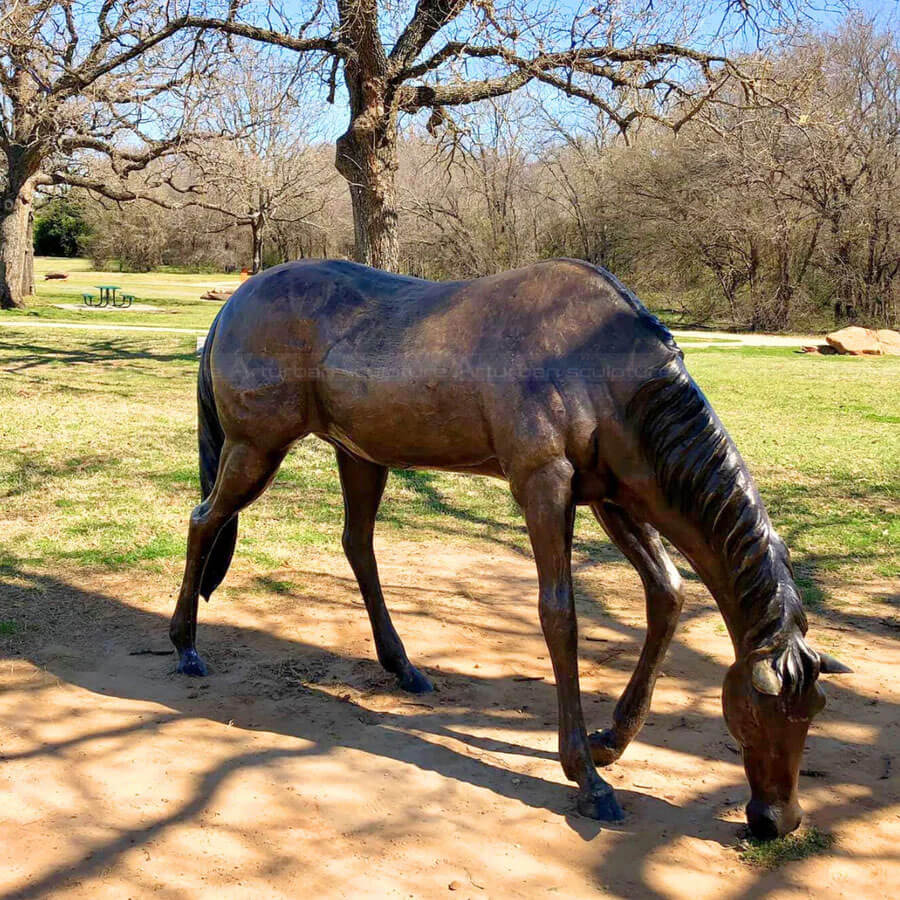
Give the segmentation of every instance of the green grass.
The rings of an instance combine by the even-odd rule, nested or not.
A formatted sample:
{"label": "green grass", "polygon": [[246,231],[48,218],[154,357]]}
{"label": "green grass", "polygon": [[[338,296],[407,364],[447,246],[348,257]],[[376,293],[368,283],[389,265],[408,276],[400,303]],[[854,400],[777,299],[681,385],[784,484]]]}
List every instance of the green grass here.
{"label": "green grass", "polygon": [[773,520],[792,551],[801,588],[810,602],[823,599],[815,581],[825,575],[892,578],[900,574],[900,434],[893,420],[900,416],[900,358],[865,359],[835,356],[809,356],[782,349],[744,348],[737,350],[704,350],[687,354],[687,364],[737,442],[758,481]]}
{"label": "green grass", "polygon": [[[59,569],[164,569],[176,579],[183,555],[187,516],[198,498],[194,396],[197,360],[191,336],[0,328],[0,492],[5,510],[0,553],[5,568],[25,565]],[[806,356],[780,349],[689,349],[686,362],[736,440],[757,478],[773,519],[791,548],[800,585],[810,605],[839,601],[841,583],[898,576],[900,566],[900,438],[895,421],[900,415],[900,360]],[[331,449],[314,439],[306,439],[290,454],[270,491],[242,515],[238,558],[261,574],[296,564],[305,547],[339,549],[342,524],[341,492]],[[492,479],[402,470],[391,476],[379,520],[379,534],[401,534],[405,539],[495,543],[525,551],[528,544],[521,517],[505,485]],[[608,558],[609,543],[588,512],[578,512],[576,552]],[[271,589],[290,592],[290,584],[271,584]]]}
{"label": "green grass", "polygon": [[277,579],[266,576],[257,576],[256,581],[259,586],[269,592],[282,595],[289,595],[296,589],[296,585],[289,580]]}
{"label": "green grass", "polygon": [[[176,566],[183,555],[187,517],[199,494],[195,441],[195,385],[197,361],[192,338],[173,335],[91,333],[46,329],[1,329],[0,334],[0,411],[5,436],[0,445],[0,485],[6,526],[0,540],[0,554],[9,561],[39,566],[105,568]],[[292,452],[266,496],[242,516],[240,555],[263,570],[291,564],[304,546],[339,548],[342,525],[341,493],[332,450],[315,439],[305,440]],[[383,528],[402,531],[410,539],[439,536],[465,540],[484,535],[525,548],[524,530],[507,491],[500,483],[405,471],[392,478],[382,509]]]}
{"label": "green grass", "polygon": [[742,860],[749,865],[770,870],[778,868],[788,862],[800,860],[827,851],[833,844],[832,836],[821,832],[814,828],[807,828],[775,840],[765,841],[749,838],[741,842],[739,849]]}

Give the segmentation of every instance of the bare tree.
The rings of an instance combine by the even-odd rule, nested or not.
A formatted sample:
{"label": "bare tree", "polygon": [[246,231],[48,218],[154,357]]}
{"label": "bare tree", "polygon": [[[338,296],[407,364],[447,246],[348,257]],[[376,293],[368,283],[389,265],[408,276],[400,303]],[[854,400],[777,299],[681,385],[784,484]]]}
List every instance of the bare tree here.
{"label": "bare tree", "polygon": [[[83,168],[88,181],[114,181],[117,196],[126,196],[124,202],[99,191],[61,188],[77,198],[91,227],[83,244],[99,269],[115,262],[127,271],[147,271],[160,264],[219,269],[245,265],[255,256],[265,264],[312,255],[343,254],[348,246],[349,197],[331,165],[327,145],[307,145],[300,121],[292,120],[288,126],[249,128],[230,140],[218,135],[186,144],[180,151],[153,161],[123,182],[106,174],[109,165],[99,158]],[[219,97],[236,91],[236,83],[225,81]],[[234,119],[243,116],[230,107]]]}
{"label": "bare tree", "polygon": [[[318,212],[310,215],[310,197],[306,195],[298,198],[294,206],[288,205],[271,224],[271,239],[267,256],[281,262],[312,257],[327,258],[338,256],[347,257],[351,254],[353,242],[352,216],[349,195],[341,178],[334,177],[333,153],[327,143],[320,143],[307,148],[308,168],[317,174],[314,187],[315,191],[312,206],[318,208]],[[326,171],[333,177],[324,177]]]}
{"label": "bare tree", "polygon": [[[0,152],[4,163],[0,188],[0,308],[21,305],[31,271],[26,272],[30,213],[35,188],[40,184],[69,183],[115,194],[115,189],[105,182],[93,181],[71,164],[79,153],[103,154],[111,161],[111,171],[126,175],[178,142],[181,124],[177,111],[168,123],[163,112],[176,93],[189,87],[206,60],[206,47],[194,33],[185,32],[186,15],[172,16],[173,5],[163,0],[18,0],[0,7]],[[124,136],[131,133],[130,149]]]}
{"label": "bare tree", "polygon": [[[709,273],[727,304],[729,317],[733,325],[747,326],[753,315],[744,315],[743,292],[756,288],[765,226],[758,212],[758,202],[749,189],[748,173],[734,167],[732,157],[722,145],[711,142],[709,133],[695,128],[678,136],[677,140],[665,135],[646,135],[625,159],[615,187],[627,197],[630,208],[625,217],[629,243],[633,246],[632,264],[639,281],[660,288],[686,289],[703,272]],[[678,273],[669,279],[660,273]],[[702,311],[704,315],[712,312],[712,305]]]}
{"label": "bare tree", "polygon": [[793,196],[821,220],[825,236],[813,261],[826,275],[834,291],[835,316],[865,317],[868,321],[890,323],[900,308],[900,137],[900,38],[896,31],[879,32],[870,22],[853,17],[832,37],[813,46],[816,80],[804,107],[793,111],[792,119],[803,136],[792,166],[785,167],[793,185]]}
{"label": "bare tree", "polygon": [[[105,269],[115,263],[119,271],[148,271],[165,262],[165,252],[172,235],[178,232],[182,210],[171,206],[163,207],[159,203],[142,198],[143,191],[139,189],[135,192],[138,196],[125,202],[115,202],[96,192],[74,192],[81,200],[90,231],[83,249],[91,256],[95,269]],[[141,180],[145,180],[146,173],[142,173]]]}
{"label": "bare tree", "polygon": [[407,173],[399,179],[401,213],[412,218],[400,241],[406,268],[431,277],[475,277],[524,264],[536,258],[542,217],[533,183],[538,173],[532,127],[533,114],[520,97],[506,96],[482,103],[454,125],[454,134],[436,147],[410,137],[400,149]]}
{"label": "bare tree", "polygon": [[333,7],[320,1],[292,4],[293,15],[280,4],[270,2],[261,21],[253,18],[260,4],[233,0],[225,17],[190,17],[191,24],[317,56],[325,61],[331,100],[338,95],[338,74],[342,74],[348,103],[349,125],[336,144],[336,167],[350,186],[354,217],[356,259],[389,270],[397,267],[399,256],[396,184],[399,115],[425,113],[432,131],[446,123],[454,108],[510,93],[534,82],[590,103],[623,130],[638,118],[651,117],[679,127],[739,73],[710,35],[710,14],[716,9],[756,10],[779,7],[778,0],[756,6],[686,0],[673,4],[654,4],[636,0],[619,0],[568,13],[528,0],[512,0],[503,6],[480,0],[419,0],[411,10],[408,4],[367,0],[338,0]]}
{"label": "bare tree", "polygon": [[573,255],[610,269],[615,268],[618,234],[619,188],[612,173],[619,167],[624,145],[623,136],[604,121],[580,123],[577,129],[561,119],[549,104],[542,111],[543,126],[547,132],[539,156],[542,177],[535,188],[540,194],[546,217],[546,251],[552,255]]}
{"label": "bare tree", "polygon": [[304,95],[303,71],[294,66],[289,72],[276,73],[270,68],[265,78],[259,75],[265,67],[245,53],[233,78],[216,78],[221,87],[215,99],[211,125],[224,137],[187,142],[181,151],[188,165],[174,169],[168,183],[187,203],[221,214],[223,221],[219,228],[226,229],[235,224],[248,228],[251,234],[252,270],[256,274],[263,266],[263,241],[273,226],[300,225],[318,227],[311,219],[324,207],[327,183],[333,179],[333,170],[311,148],[315,131],[314,120],[317,110]]}
{"label": "bare tree", "polygon": [[703,299],[710,274],[733,325],[779,331],[834,303],[839,313],[856,315],[874,323],[892,321],[900,286],[900,213],[895,199],[900,189],[900,72],[896,35],[876,32],[869,23],[850,18],[834,35],[807,35],[803,46],[781,55],[760,55],[741,61],[744,72],[767,71],[786,89],[778,104],[745,109],[735,88],[728,88],[675,137],[653,128],[645,129],[628,153],[620,153],[609,194],[626,198],[618,224],[634,250],[631,264],[640,281],[658,291],[667,286],[691,292],[694,313],[710,314],[716,305]]}

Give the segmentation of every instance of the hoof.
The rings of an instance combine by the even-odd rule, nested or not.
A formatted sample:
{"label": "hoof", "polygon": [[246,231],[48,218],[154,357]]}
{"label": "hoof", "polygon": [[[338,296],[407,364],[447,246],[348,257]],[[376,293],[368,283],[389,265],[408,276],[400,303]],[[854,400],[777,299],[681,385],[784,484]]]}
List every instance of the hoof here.
{"label": "hoof", "polygon": [[177,673],[186,675],[203,677],[207,675],[208,671],[204,662],[195,649],[189,649],[181,652],[177,669]]}
{"label": "hoof", "polygon": [[589,792],[579,792],[577,799],[577,810],[583,816],[600,821],[617,823],[623,821],[625,817],[611,787],[605,786],[601,788],[596,788]]}
{"label": "hoof", "polygon": [[435,688],[429,679],[413,666],[410,666],[398,675],[398,683],[400,688],[404,691],[415,694],[422,694],[432,692]]}
{"label": "hoof", "polygon": [[588,738],[591,755],[596,766],[607,766],[618,760],[623,751],[616,747],[613,733],[609,728],[605,730],[591,733]]}

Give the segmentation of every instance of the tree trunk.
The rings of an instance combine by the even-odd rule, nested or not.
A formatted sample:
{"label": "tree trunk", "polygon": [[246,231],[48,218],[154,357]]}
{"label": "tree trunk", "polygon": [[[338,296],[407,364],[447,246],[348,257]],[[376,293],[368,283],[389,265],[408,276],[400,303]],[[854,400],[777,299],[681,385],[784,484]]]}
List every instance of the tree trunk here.
{"label": "tree trunk", "polygon": [[778,281],[775,291],[772,308],[769,314],[769,320],[767,324],[770,330],[777,331],[787,330],[790,324],[792,311],[791,307],[795,287],[791,273],[791,245],[787,234],[781,236],[777,246],[778,268]]}
{"label": "tree trunk", "polygon": [[261,271],[262,267],[263,237],[263,228],[261,222],[253,221],[251,224],[252,246],[252,263],[251,270],[252,274],[256,274]]}
{"label": "tree trunk", "polygon": [[354,257],[357,262],[389,271],[397,271],[399,266],[399,243],[395,180],[397,165],[397,134],[395,121],[382,122],[370,135],[356,133],[354,124],[338,141],[336,151],[336,166],[341,175],[347,180],[350,192],[354,225]]}
{"label": "tree trunk", "polygon": [[33,211],[34,177],[38,167],[28,155],[20,154],[16,157],[8,158],[8,187],[0,197],[0,309],[20,308],[24,306],[24,298],[33,292],[34,286],[33,261]]}
{"label": "tree trunk", "polygon": [[384,88],[374,80],[367,81],[363,87],[347,73],[353,114],[348,130],[336,141],[335,166],[348,183],[353,214],[354,258],[358,262],[391,272],[397,272],[400,264],[400,242],[397,230],[397,196],[395,180],[397,169],[397,115],[381,92]]}
{"label": "tree trunk", "polygon": [[397,167],[398,119],[398,100],[395,86],[391,82],[391,68],[379,28],[377,0],[338,3],[341,40],[355,51],[344,59],[343,75],[348,94],[350,110],[349,128],[336,142],[335,166],[349,186],[354,224],[354,257],[358,262],[390,271],[399,269],[399,244],[395,178]]}
{"label": "tree trunk", "polygon": [[18,191],[13,186],[0,200],[0,309],[20,308],[24,306],[24,299],[31,285],[25,285],[27,243],[29,235],[30,191],[24,187]]}

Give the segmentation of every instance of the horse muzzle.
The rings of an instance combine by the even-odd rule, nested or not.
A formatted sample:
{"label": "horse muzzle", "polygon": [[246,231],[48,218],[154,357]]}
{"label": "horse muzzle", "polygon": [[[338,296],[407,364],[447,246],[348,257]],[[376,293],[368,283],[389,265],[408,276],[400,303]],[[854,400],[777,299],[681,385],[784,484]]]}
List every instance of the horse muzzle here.
{"label": "horse muzzle", "polygon": [[795,799],[783,805],[766,803],[752,798],[746,808],[747,822],[754,837],[765,840],[769,840],[787,835],[798,827],[802,819],[803,813],[799,804]]}

